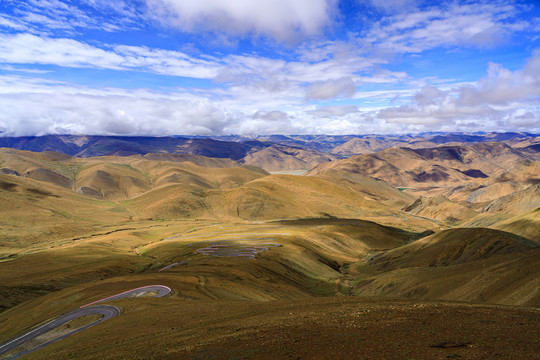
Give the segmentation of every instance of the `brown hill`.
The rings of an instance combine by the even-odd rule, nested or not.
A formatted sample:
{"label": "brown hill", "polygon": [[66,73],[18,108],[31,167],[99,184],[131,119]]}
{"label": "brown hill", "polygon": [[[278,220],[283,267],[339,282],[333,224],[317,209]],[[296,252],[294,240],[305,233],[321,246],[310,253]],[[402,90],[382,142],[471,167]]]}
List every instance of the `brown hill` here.
{"label": "brown hill", "polygon": [[0,235],[0,259],[37,247],[47,247],[50,243],[63,239],[68,239],[95,231],[103,226],[121,223],[130,219],[129,215],[124,209],[115,208],[112,203],[98,201],[60,186],[19,176],[9,175],[0,175],[0,216],[2,224],[2,231]]}
{"label": "brown hill", "polygon": [[125,203],[128,209],[142,218],[160,218],[171,219],[187,217],[226,218],[224,219],[237,218],[248,220],[277,219],[330,216],[337,217],[357,217],[381,206],[350,190],[324,180],[310,177],[302,177],[286,175],[271,175],[248,182],[238,187],[224,190],[214,189],[205,189],[200,186],[181,184],[162,187],[135,198]]}
{"label": "brown hill", "polygon": [[[5,148],[0,148],[0,163],[3,167],[11,170],[17,173],[39,181],[50,182],[64,187],[71,188],[74,175],[77,170],[76,160],[68,156],[60,153],[48,152],[37,153],[28,151],[17,150]],[[71,164],[66,167],[65,164]]]}
{"label": "brown hill", "polygon": [[537,142],[533,144],[523,148],[518,149],[528,155],[533,159],[537,161],[540,161],[540,142]]}
{"label": "brown hill", "polygon": [[534,306],[540,302],[540,290],[537,273],[540,269],[540,247],[529,240],[509,233],[487,229],[452,229],[435,234],[399,248],[383,252],[372,257],[371,264],[383,272],[359,282],[355,287],[354,294],[362,296],[402,297],[422,299],[440,299]]}
{"label": "brown hill", "polygon": [[[526,156],[503,143],[483,143],[466,146],[445,146],[441,147],[413,149],[409,148],[393,148],[384,150],[374,154],[356,156],[348,159],[321,165],[311,173],[316,174],[330,168],[342,168],[353,167],[375,177],[379,172],[381,177],[391,183],[391,178],[384,178],[394,174],[396,167],[399,173],[408,172],[415,174],[419,172],[416,168],[421,165],[437,165],[447,169],[452,169],[463,172],[473,170],[477,170],[486,175],[491,176],[509,169],[520,161],[528,158]],[[378,169],[390,167],[394,170],[389,174],[384,173]],[[473,178],[479,176],[469,176]]]}
{"label": "brown hill", "polygon": [[411,181],[412,175],[405,172],[392,161],[385,159],[390,156],[394,157],[398,157],[403,160],[416,165],[420,165],[423,161],[418,155],[408,149],[401,149],[395,149],[390,155],[388,151],[384,151],[377,154],[370,154],[357,156],[347,159],[334,161],[329,163],[321,164],[304,175],[309,176],[320,176],[326,172],[332,170],[347,173],[359,174],[365,176],[369,176],[377,179],[381,179],[395,186]]}
{"label": "brown hill", "polygon": [[[462,195],[466,195],[465,201],[472,203],[483,203],[490,202],[501,197],[522,189],[527,185],[514,181],[506,181],[504,182],[490,181],[486,183],[477,186],[477,187],[468,189],[463,187],[458,190],[467,192]],[[459,196],[455,188],[450,191],[449,196],[454,199],[458,198]],[[474,190],[475,191],[470,192],[466,190]]]}
{"label": "brown hill", "polygon": [[310,169],[312,166],[300,159],[292,155],[283,152],[273,147],[268,147],[247,155],[244,159],[245,163],[250,165],[257,166],[266,170],[267,171],[294,170],[301,169]]}
{"label": "brown hill", "polygon": [[143,193],[150,188],[149,180],[145,176],[135,169],[125,165],[104,162],[100,164],[88,164],[77,175],[77,189],[86,188],[87,193],[91,188],[101,195],[102,198],[113,200],[129,198]]}
{"label": "brown hill", "polygon": [[243,166],[229,159],[214,159],[196,155],[174,154],[153,154],[118,157],[73,158],[62,154],[54,153],[37,153],[8,149],[1,149],[0,154],[0,161],[6,168],[5,172],[12,174],[25,174],[26,177],[72,189],[82,194],[97,198],[112,200],[129,199],[142,194],[156,187],[174,183],[190,184],[207,188],[232,188],[262,176],[269,175],[264,170],[255,167]]}
{"label": "brown hill", "polygon": [[181,162],[190,162],[200,166],[207,167],[212,167],[216,168],[220,167],[229,168],[240,166],[237,162],[230,159],[212,158],[204,156],[188,154],[181,154],[159,153],[149,153],[142,156],[142,158],[149,160],[156,161]]}
{"label": "brown hill", "polygon": [[494,256],[485,259],[448,266],[436,267],[410,267],[400,268],[369,277],[361,281],[355,286],[353,293],[358,296],[423,299],[438,299],[464,301],[474,303],[492,303],[536,307],[540,302],[540,293],[537,274],[540,269],[540,247],[528,251]]}
{"label": "brown hill", "polygon": [[442,146],[431,148],[389,148],[374,154],[366,154],[319,165],[306,174],[319,177],[331,171],[335,179],[337,173],[346,178],[351,174],[359,174],[382,180],[395,187],[403,188],[410,194],[427,196],[444,195],[453,201],[466,201],[476,203],[491,201],[499,197],[524,188],[535,179],[534,174],[537,170],[536,162],[530,160],[529,156],[514,149],[503,143],[478,143],[465,146]]}
{"label": "brown hill", "polygon": [[529,185],[532,184],[536,184],[540,183],[540,161],[533,161],[525,159],[518,162],[513,166],[493,179],[493,183],[494,182],[500,183],[510,181],[515,181]]}
{"label": "brown hill", "polygon": [[414,215],[420,216],[443,221],[449,221],[451,222],[467,220],[471,219],[478,215],[478,213],[467,207],[452,201],[441,195],[433,197],[420,197],[413,203],[403,209],[404,211]]}
{"label": "brown hill", "polygon": [[352,171],[343,171],[330,169],[322,174],[315,177],[340,185],[340,186],[358,193],[367,199],[384,203],[394,207],[398,208],[410,203],[415,199],[412,196],[393,187],[381,180],[377,180],[371,177]]}
{"label": "brown hill", "polygon": [[506,231],[526,237],[540,244],[540,207],[502,220],[498,219],[499,221],[492,225],[495,228]]}
{"label": "brown hill", "polygon": [[32,179],[50,183],[64,187],[70,189],[73,187],[73,182],[65,176],[61,175],[47,169],[41,168],[38,168],[31,170],[24,174],[24,176]]}
{"label": "brown hill", "polygon": [[248,183],[241,187],[227,192],[211,200],[216,208],[223,208],[228,215],[237,215],[241,218],[248,219],[274,219],[330,216],[337,217],[357,217],[362,212],[379,207],[376,204],[349,190],[321,179],[284,175],[272,175]]}
{"label": "brown hill", "polygon": [[401,140],[393,139],[389,139],[384,137],[378,136],[380,137],[372,137],[354,138],[350,140],[345,143],[334,148],[331,153],[336,155],[348,157],[358,155],[378,152],[387,148],[398,146],[404,146],[408,143]]}
{"label": "brown hill", "polygon": [[455,200],[465,200],[471,203],[483,203],[492,201],[496,199],[524,189],[533,184],[540,183],[540,162],[526,159],[518,161],[514,166],[497,175],[480,181],[481,179],[474,184],[464,184],[452,189],[448,193],[448,197]]}
{"label": "brown hill", "polygon": [[501,213],[517,215],[518,214],[523,213],[535,208],[540,207],[540,184],[532,185],[524,190],[517,191],[505,196],[500,197],[483,208],[482,211],[490,213]]}
{"label": "brown hill", "polygon": [[[124,211],[131,212],[136,219],[176,219],[200,217],[215,219],[239,218],[244,220],[331,216],[338,217],[370,217],[385,224],[396,224],[399,208],[414,201],[412,197],[382,182],[355,174],[348,177],[333,178],[329,176],[320,178],[285,176],[269,176],[265,170],[251,166],[242,166],[227,159],[213,159],[192,155],[170,154],[154,154],[119,157],[71,158],[63,155],[43,154],[22,151],[6,150],[0,157],[15,172],[29,170],[49,173],[49,183],[64,185],[58,179],[70,179],[72,191],[91,198],[113,201]],[[417,218],[403,225],[409,226],[432,227],[430,221]]]}
{"label": "brown hill", "polygon": [[246,164],[259,167],[269,171],[300,170],[308,170],[322,163],[338,159],[337,157],[330,154],[323,153],[315,150],[297,148],[293,147],[287,147],[274,145],[269,146],[257,151],[252,152],[245,156],[242,161]]}
{"label": "brown hill", "polygon": [[408,267],[437,267],[455,265],[487,258],[497,255],[513,254],[530,250],[539,246],[528,239],[506,232],[484,228],[457,228],[442,231],[415,241],[411,243],[376,255],[371,258],[369,262],[384,270]]}

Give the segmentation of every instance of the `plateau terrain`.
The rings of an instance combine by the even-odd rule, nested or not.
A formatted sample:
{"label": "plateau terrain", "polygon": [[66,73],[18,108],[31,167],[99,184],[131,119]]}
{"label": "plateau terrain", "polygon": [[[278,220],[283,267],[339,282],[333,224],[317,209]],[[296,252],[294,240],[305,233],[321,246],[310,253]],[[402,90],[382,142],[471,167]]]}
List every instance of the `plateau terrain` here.
{"label": "plateau terrain", "polygon": [[57,359],[170,359],[303,359],[538,358],[540,347],[540,136],[526,133],[459,133],[388,136],[282,136],[151,137],[59,136],[0,138],[0,345],[0,358]]}

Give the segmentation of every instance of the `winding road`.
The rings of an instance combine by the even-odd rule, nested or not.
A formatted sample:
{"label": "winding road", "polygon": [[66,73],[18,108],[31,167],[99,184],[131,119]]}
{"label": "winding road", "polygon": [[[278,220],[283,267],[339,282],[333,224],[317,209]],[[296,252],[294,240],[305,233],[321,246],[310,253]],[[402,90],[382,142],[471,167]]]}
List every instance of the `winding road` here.
{"label": "winding road", "polygon": [[18,347],[71,321],[80,317],[88,315],[101,315],[102,317],[93,322],[63,334],[58,337],[17,353],[9,355],[2,359],[15,359],[53,343],[98,324],[108,319],[118,316],[121,312],[118,307],[109,305],[92,305],[97,303],[131,297],[137,297],[150,292],[156,292],[155,297],[162,297],[167,295],[171,292],[171,288],[161,285],[151,285],[130,290],[105,298],[90,303],[82,306],[80,308],[58,317],[20,336],[0,345],[0,356]]}
{"label": "winding road", "polygon": [[102,302],[107,301],[115,300],[123,298],[132,297],[138,297],[150,292],[156,292],[157,294],[152,297],[163,297],[169,294],[172,291],[169,287],[161,285],[148,285],[150,286],[145,286],[133,289],[114,295],[98,300],[91,302],[80,307],[82,308]]}
{"label": "winding road", "polygon": [[209,240],[188,244],[188,246],[196,246],[202,244],[210,244],[206,247],[197,249],[196,252],[204,255],[218,257],[230,257],[237,258],[254,259],[257,254],[267,251],[272,247],[281,247],[282,245],[274,241],[274,238],[262,237],[264,238],[243,238],[214,240]]}

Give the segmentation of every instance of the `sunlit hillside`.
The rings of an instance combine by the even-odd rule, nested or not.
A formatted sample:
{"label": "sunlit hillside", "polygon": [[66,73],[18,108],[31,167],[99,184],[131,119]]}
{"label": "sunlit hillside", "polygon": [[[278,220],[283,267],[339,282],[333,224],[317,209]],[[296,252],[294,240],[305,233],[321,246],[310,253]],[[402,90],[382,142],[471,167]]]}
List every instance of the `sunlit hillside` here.
{"label": "sunlit hillside", "polygon": [[[154,153],[124,156],[73,157],[57,152],[35,152],[5,148],[0,150],[1,241],[0,246],[0,320],[7,325],[0,330],[0,341],[6,341],[42,322],[76,308],[134,289],[156,284],[172,290],[165,298],[152,298],[152,292],[140,293],[137,299],[104,300],[116,306],[131,328],[130,332],[115,318],[27,355],[31,359],[58,353],[59,358],[69,358],[68,346],[82,358],[92,358],[96,353],[74,344],[72,338],[86,339],[97,328],[117,333],[115,342],[122,345],[114,350],[103,344],[96,347],[97,352],[107,351],[119,358],[131,355],[130,346],[140,346],[128,339],[142,335],[150,316],[145,309],[153,308],[152,318],[166,319],[169,313],[203,314],[197,331],[207,331],[206,341],[224,342],[229,335],[219,335],[219,327],[247,337],[254,333],[243,328],[244,318],[225,319],[217,309],[222,305],[234,313],[245,307],[261,309],[246,316],[249,324],[262,316],[268,328],[262,328],[256,333],[277,332],[288,320],[280,310],[301,303],[308,304],[301,316],[328,323],[333,310],[316,315],[316,308],[338,309],[342,303],[381,318],[383,311],[401,317],[412,309],[437,307],[444,322],[457,301],[479,317],[475,305],[540,307],[540,287],[538,283],[540,234],[538,178],[538,163],[532,155],[499,142],[431,148],[391,148],[375,153],[338,160],[308,163],[313,169],[302,175],[272,174],[251,164],[263,164],[267,168],[292,168],[302,173],[308,162],[286,161],[277,166],[274,150],[260,151],[242,161],[189,154]],[[186,333],[173,341],[178,325],[171,319],[162,321],[167,327],[147,338],[151,343],[164,344],[177,356],[197,353],[206,343],[194,342],[194,348],[185,347]],[[22,354],[52,338],[99,320],[99,315],[85,315],[9,351]],[[221,325],[215,329],[206,322],[217,316]],[[300,329],[307,325],[295,315],[292,321]],[[502,320],[505,311],[492,309],[494,316]]]}

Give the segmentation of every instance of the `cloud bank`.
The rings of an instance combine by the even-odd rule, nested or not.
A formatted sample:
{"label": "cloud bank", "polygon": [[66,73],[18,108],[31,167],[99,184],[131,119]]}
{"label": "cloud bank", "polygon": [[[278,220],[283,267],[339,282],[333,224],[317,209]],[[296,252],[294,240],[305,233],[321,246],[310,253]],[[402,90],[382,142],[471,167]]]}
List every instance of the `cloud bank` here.
{"label": "cloud bank", "polygon": [[[370,0],[360,1],[378,16],[369,19],[362,14],[354,14],[354,19],[347,19],[342,2],[335,0],[259,0],[219,1],[147,0],[127,1],[83,0],[76,2],[57,0],[10,1],[0,9],[0,133],[6,135],[30,135],[50,133],[120,134],[124,135],[317,133],[338,134],[430,131],[515,130],[540,131],[539,93],[540,53],[532,48],[540,36],[537,18],[523,16],[535,7],[523,2],[449,1],[433,6],[423,2],[394,0],[383,3]],[[411,64],[421,64],[430,54],[441,59],[449,54],[463,52],[491,54],[489,49],[508,49],[510,39],[531,48],[520,52],[530,57],[523,66],[510,67],[486,61],[485,74],[477,73],[466,80],[439,77],[439,69],[430,68],[427,75],[411,75]],[[231,43],[228,51],[201,52],[196,41],[210,43],[221,40]],[[103,36],[96,38],[86,35],[100,32]],[[147,42],[137,41],[137,35],[144,39],[148,31]]]}
{"label": "cloud bank", "polygon": [[257,0],[237,0],[233,1],[211,0],[188,1],[182,0],[146,0],[150,16],[167,26],[172,26],[188,32],[206,31],[238,35],[250,34],[263,35],[280,41],[289,42],[299,37],[314,35],[320,33],[324,27],[329,24],[336,1],[330,0]]}
{"label": "cloud bank", "polygon": [[457,125],[461,123],[482,124],[488,129],[498,128],[503,129],[517,127],[523,130],[527,128],[532,131],[538,131],[540,125],[538,121],[540,110],[540,51],[536,51],[521,70],[511,71],[497,64],[490,63],[487,71],[487,75],[474,84],[465,85],[447,90],[442,90],[432,86],[427,86],[414,95],[410,104],[381,110],[378,114],[379,118],[391,123],[421,125],[430,128]]}

